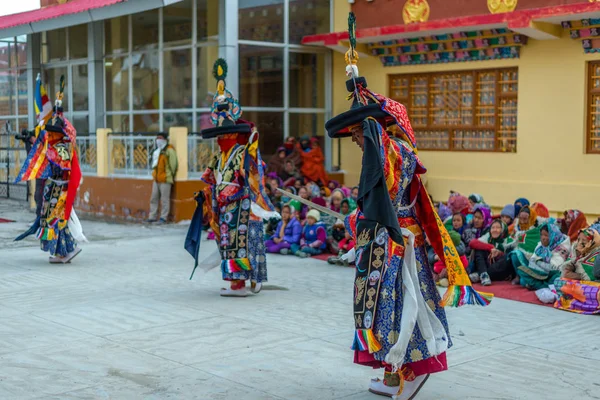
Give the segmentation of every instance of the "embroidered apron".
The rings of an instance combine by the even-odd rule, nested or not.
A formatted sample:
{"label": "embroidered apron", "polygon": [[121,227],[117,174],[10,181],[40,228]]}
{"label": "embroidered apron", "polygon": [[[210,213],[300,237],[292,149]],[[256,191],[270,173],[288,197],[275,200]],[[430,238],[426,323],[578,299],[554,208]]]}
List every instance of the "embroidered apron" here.
{"label": "embroidered apron", "polygon": [[356,228],[357,238],[356,246],[357,250],[354,299],[355,336],[352,349],[363,351],[367,350],[371,353],[381,350],[381,346],[373,334],[373,324],[374,324],[382,278],[385,273],[387,254],[387,233],[386,228],[376,222],[365,219],[358,219]]}

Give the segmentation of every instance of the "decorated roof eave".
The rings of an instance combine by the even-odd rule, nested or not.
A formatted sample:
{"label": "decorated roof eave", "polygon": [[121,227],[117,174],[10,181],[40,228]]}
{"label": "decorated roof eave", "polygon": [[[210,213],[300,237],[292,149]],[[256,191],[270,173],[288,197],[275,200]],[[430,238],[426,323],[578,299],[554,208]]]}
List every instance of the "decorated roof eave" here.
{"label": "decorated roof eave", "polygon": [[[560,38],[563,30],[559,23],[563,21],[569,21],[587,18],[600,18],[600,3],[584,3],[571,5],[547,7],[530,10],[516,11],[507,13],[462,17],[431,21],[427,22],[357,29],[357,42],[365,44],[389,40],[406,39],[476,30],[506,28],[516,33],[522,34],[537,40],[548,40]],[[307,45],[324,46],[336,51],[346,52],[347,48],[348,32],[334,32],[330,33],[307,36],[303,38],[302,44]]]}

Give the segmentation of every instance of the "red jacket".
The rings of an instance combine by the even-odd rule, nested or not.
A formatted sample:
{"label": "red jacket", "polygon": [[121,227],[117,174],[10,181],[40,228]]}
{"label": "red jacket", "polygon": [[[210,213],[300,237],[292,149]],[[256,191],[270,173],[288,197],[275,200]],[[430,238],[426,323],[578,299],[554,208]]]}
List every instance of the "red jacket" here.
{"label": "red jacket", "polygon": [[469,242],[469,246],[471,249],[478,250],[484,250],[489,252],[490,251],[495,248],[494,247],[494,246],[488,243],[483,242],[478,239],[474,239]]}

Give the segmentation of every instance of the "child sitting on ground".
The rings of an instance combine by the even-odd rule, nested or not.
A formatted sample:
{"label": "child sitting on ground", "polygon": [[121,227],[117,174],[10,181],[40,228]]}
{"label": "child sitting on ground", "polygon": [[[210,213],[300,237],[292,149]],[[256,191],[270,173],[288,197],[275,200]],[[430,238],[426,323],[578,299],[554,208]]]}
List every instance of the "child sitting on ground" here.
{"label": "child sitting on ground", "polygon": [[[322,254],[327,245],[327,236],[325,226],[319,222],[320,220],[320,215],[319,211],[313,209],[307,213],[306,224],[303,229],[300,249],[293,252],[298,256],[302,258],[311,257],[309,256]],[[291,250],[295,250],[294,246]]]}
{"label": "child sitting on ground", "polygon": [[277,226],[273,237],[265,242],[266,252],[269,253],[280,253],[285,255],[289,254],[289,249],[293,246],[299,244],[302,230],[302,227],[300,223],[296,218],[292,216],[290,205],[284,205],[282,209],[281,216],[282,217]]}
{"label": "child sitting on ground", "polygon": [[355,242],[347,231],[343,231],[345,236],[338,244],[339,249],[338,256],[333,256],[328,258],[328,263],[331,264],[344,265],[348,265],[348,260],[342,260],[342,256],[347,253],[355,247]]}
{"label": "child sitting on ground", "polygon": [[[434,274],[434,278],[439,286],[448,287],[449,285],[447,267],[446,269],[445,261],[440,259],[436,254],[435,257],[435,262],[433,266]],[[461,240],[461,236],[458,232],[454,231],[450,231],[449,234],[455,246],[461,261],[464,268],[468,265],[468,261],[465,255],[465,251],[466,247]]]}

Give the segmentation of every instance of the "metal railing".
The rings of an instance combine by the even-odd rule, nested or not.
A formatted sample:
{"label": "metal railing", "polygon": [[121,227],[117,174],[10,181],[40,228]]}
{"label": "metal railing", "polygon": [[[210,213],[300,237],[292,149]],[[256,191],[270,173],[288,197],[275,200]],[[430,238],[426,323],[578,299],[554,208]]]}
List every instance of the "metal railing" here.
{"label": "metal railing", "polygon": [[109,168],[109,176],[123,176],[150,177],[152,174],[152,153],[155,147],[155,139],[158,132],[152,133],[111,133],[108,138]]}
{"label": "metal railing", "polygon": [[189,133],[188,138],[188,176],[191,178],[200,178],[204,172],[215,153],[216,149],[216,140],[206,140],[202,139],[199,133]]}
{"label": "metal railing", "polygon": [[76,141],[77,145],[79,162],[81,170],[84,175],[97,175],[97,145],[96,136],[85,133],[78,133]]}

